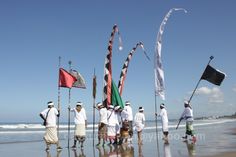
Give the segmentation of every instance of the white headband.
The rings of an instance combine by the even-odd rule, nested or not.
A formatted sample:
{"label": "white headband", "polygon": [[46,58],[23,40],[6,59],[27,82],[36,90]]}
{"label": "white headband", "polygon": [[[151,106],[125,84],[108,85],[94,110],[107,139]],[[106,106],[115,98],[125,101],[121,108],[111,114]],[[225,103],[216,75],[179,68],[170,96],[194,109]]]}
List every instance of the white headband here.
{"label": "white headband", "polygon": [[54,103],[52,102],[48,102],[48,106],[54,106]]}
{"label": "white headband", "polygon": [[77,105],[82,106],[84,104],[81,102],[77,102],[76,106]]}

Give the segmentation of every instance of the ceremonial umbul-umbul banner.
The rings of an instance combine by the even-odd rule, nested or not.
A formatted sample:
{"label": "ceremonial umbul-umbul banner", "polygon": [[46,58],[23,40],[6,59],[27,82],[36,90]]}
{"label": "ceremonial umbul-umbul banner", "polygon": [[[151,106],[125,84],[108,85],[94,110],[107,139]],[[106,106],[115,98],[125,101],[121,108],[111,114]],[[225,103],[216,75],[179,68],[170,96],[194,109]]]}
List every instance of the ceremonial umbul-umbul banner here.
{"label": "ceremonial umbul-umbul banner", "polygon": [[124,104],[121,97],[119,93],[118,87],[116,85],[112,79],[112,93],[111,98],[112,104],[115,108],[115,106],[121,106],[119,107],[124,108]]}
{"label": "ceremonial umbul-umbul banner", "polygon": [[161,58],[162,42],[162,37],[164,30],[166,24],[173,11],[184,11],[186,13],[188,12],[185,9],[181,8],[173,8],[169,10],[169,11],[165,16],[160,26],[159,31],[157,35],[156,47],[155,48],[154,65],[155,83],[155,95],[160,97],[163,100],[165,100],[165,95],[164,78],[164,72]]}
{"label": "ceremonial umbul-umbul banner", "polygon": [[74,82],[72,87],[80,88],[84,88],[85,89],[86,88],[85,81],[81,74],[77,71],[75,70],[71,70],[70,73],[72,75],[78,80]]}
{"label": "ceremonial umbul-umbul banner", "polygon": [[225,74],[222,72],[216,69],[215,69],[209,65],[208,64],[204,72],[201,77],[201,79],[206,80],[213,84],[220,86],[225,77]]}
{"label": "ceremonial umbul-umbul banner", "polygon": [[59,71],[59,87],[72,88],[72,87],[74,83],[75,82],[77,81],[76,77],[75,77],[68,72],[62,68],[60,68]]}

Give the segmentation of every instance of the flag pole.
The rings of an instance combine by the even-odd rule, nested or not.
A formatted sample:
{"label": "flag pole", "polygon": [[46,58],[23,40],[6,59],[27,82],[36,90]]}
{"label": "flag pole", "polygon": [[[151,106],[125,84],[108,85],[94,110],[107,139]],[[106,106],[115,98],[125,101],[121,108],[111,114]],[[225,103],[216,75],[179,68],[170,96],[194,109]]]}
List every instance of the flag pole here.
{"label": "flag pole", "polygon": [[[60,87],[58,83],[58,111],[60,111]],[[60,127],[59,126],[60,122],[60,118],[59,117],[61,116],[58,116],[58,119],[57,124],[58,122],[57,127],[57,135],[59,138],[59,131]],[[59,60],[58,69],[60,69],[61,65],[61,56],[59,56]],[[58,74],[60,75],[60,73]],[[59,76],[59,77],[60,77],[61,76]]]}
{"label": "flag pole", "polygon": [[[188,101],[189,104],[194,94],[195,93],[198,86],[200,84],[201,78],[200,78],[194,90],[193,91],[192,95],[191,96]],[[210,59],[206,67],[210,64],[211,60],[214,59],[214,56],[210,56]]]}
{"label": "flag pole", "polygon": [[[157,119],[157,102],[156,93],[155,96],[155,118],[156,132],[157,145],[157,149],[158,157],[160,157],[159,146],[158,132],[158,128]],[[155,92],[154,91],[154,93],[155,93]]]}
{"label": "flag pole", "polygon": [[[194,90],[193,91],[193,92],[188,101],[189,104],[191,100],[196,91],[196,89],[197,89],[199,85],[201,80],[202,80],[201,77],[200,78]],[[210,64],[211,60],[214,59],[214,56],[210,56],[210,61],[209,59],[208,63],[206,67]],[[180,119],[176,127],[176,131],[177,130],[179,126],[182,119]],[[206,68],[205,67],[205,69],[206,69]],[[204,69],[204,71],[205,71],[205,70]]]}
{"label": "flag pole", "polygon": [[94,141],[95,131],[95,106],[96,92],[96,81],[95,68],[94,69],[93,84],[93,148],[95,145]]}
{"label": "flag pole", "polygon": [[[68,150],[70,147],[70,110],[71,96],[71,88],[69,88],[69,93],[68,106]],[[71,61],[67,62],[69,63],[69,71],[71,71],[71,66],[72,62]]]}

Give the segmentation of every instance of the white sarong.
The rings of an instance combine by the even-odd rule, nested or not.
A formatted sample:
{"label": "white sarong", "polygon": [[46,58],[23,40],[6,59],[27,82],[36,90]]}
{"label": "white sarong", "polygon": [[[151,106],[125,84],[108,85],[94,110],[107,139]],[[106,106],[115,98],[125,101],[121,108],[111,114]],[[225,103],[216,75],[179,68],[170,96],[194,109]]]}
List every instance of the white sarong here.
{"label": "white sarong", "polygon": [[109,126],[108,124],[107,129],[107,134],[109,138],[114,139],[115,139],[116,133],[116,126]]}
{"label": "white sarong", "polygon": [[54,144],[58,143],[57,128],[58,127],[46,127],[46,131],[44,137],[45,142],[48,144]]}
{"label": "white sarong", "polygon": [[163,132],[168,132],[168,122],[162,122],[162,128]]}
{"label": "white sarong", "polygon": [[140,123],[135,123],[135,125],[134,129],[139,132],[143,130],[144,126],[144,124]]}
{"label": "white sarong", "polygon": [[75,127],[75,136],[85,136],[86,135],[85,124],[76,124]]}

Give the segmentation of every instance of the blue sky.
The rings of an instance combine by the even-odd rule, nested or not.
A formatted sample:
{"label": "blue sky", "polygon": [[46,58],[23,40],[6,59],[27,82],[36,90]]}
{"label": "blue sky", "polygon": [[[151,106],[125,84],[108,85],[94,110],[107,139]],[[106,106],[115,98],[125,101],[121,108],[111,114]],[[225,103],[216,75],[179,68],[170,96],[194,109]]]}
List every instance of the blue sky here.
{"label": "blue sky", "polygon": [[[236,68],[235,61],[236,55],[235,50],[236,42],[236,11],[234,7],[236,2],[232,0],[225,1],[221,0],[204,0],[194,1],[190,0],[170,1],[151,0],[147,1],[88,1],[60,1],[12,0],[0,2],[0,68],[1,72],[0,91],[0,122],[31,122],[40,121],[38,113],[47,107],[46,103],[51,100],[57,103],[58,63],[58,57],[62,56],[62,67],[68,70],[68,60],[72,60],[72,67],[80,72],[86,80],[87,89],[72,89],[71,107],[79,100],[84,103],[90,122],[92,118],[92,79],[94,68],[96,69],[97,81],[98,85],[96,102],[101,101],[102,97],[104,61],[107,51],[108,42],[113,25],[117,24],[123,40],[123,51],[118,51],[118,39],[116,35],[113,46],[113,79],[118,83],[119,77],[123,63],[131,49],[135,46],[137,42],[142,41],[147,52],[151,59],[150,63],[145,57],[141,49],[137,49],[129,66],[122,97],[124,101],[130,100],[133,107],[133,112],[136,112],[139,106],[144,106],[147,119],[153,119],[154,109],[154,84],[153,59],[157,33],[162,20],[165,15],[171,8],[178,7],[184,8],[188,11],[187,15],[182,11],[174,12],[168,21],[163,35],[162,58],[165,74],[166,98],[164,102],[168,108],[169,118],[178,118],[183,110],[183,101],[189,99],[190,95],[201,75],[211,55],[215,57],[211,63],[212,66],[224,72],[228,75],[220,87],[202,80],[192,101],[195,117],[211,115],[217,115],[232,114],[236,112]],[[62,121],[67,121],[68,89],[61,88]],[[158,97],[157,104],[162,102]]]}

